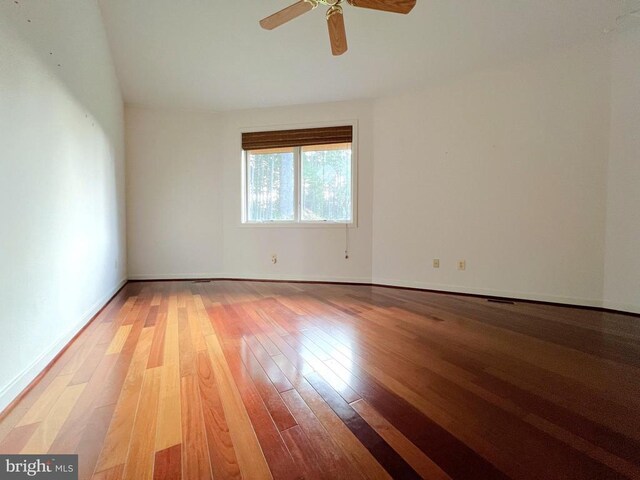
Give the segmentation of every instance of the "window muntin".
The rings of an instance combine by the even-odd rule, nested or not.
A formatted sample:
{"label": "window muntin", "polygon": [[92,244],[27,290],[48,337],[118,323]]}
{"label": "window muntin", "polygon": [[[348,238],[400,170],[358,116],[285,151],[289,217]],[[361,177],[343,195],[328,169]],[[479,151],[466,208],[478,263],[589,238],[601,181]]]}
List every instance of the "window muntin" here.
{"label": "window muntin", "polygon": [[245,151],[245,180],[244,223],[262,224],[297,223],[323,223],[352,224],[354,219],[353,180],[353,159],[351,143],[335,144],[253,150]]}

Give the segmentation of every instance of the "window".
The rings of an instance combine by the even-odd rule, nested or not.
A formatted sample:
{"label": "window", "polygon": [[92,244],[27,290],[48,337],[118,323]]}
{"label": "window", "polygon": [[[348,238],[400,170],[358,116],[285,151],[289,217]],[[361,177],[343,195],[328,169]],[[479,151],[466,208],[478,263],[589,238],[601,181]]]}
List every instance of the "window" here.
{"label": "window", "polygon": [[[243,222],[248,223],[328,223],[351,224],[354,216],[353,183],[352,127],[348,127],[349,135],[319,136],[308,135],[303,140],[299,133],[304,130],[294,130],[282,132],[261,132],[259,138],[251,140],[251,134],[243,134],[244,164],[244,183]],[[278,138],[267,141],[268,134],[278,134]],[[304,145],[282,146],[283,143],[304,143]],[[307,129],[303,132],[316,130],[325,132],[331,129]]]}

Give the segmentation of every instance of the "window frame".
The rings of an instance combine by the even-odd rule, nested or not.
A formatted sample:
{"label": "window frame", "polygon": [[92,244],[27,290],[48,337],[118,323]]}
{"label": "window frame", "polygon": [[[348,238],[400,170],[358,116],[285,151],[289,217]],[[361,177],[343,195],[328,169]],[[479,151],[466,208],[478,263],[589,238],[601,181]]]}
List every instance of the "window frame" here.
{"label": "window frame", "polygon": [[302,180],[302,147],[297,146],[291,147],[294,152],[294,220],[280,220],[257,222],[248,220],[248,172],[247,163],[248,157],[247,152],[241,148],[241,207],[240,226],[244,227],[275,228],[334,228],[357,227],[357,196],[358,174],[357,170],[358,160],[358,142],[357,121],[352,121],[325,123],[301,124],[272,127],[259,127],[248,129],[241,129],[240,134],[251,132],[287,130],[301,128],[317,128],[350,125],[353,129],[353,133],[351,145],[351,220],[346,222],[342,221],[315,221],[302,219],[301,210],[302,194],[301,190]]}

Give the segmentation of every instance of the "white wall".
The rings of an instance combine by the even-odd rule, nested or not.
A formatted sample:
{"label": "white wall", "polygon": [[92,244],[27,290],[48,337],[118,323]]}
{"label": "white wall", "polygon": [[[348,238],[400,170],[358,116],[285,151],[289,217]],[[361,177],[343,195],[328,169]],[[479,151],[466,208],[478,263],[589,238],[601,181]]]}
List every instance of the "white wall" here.
{"label": "white wall", "polygon": [[[621,35],[605,36],[589,44],[465,76],[440,85],[377,100],[217,113],[167,111],[130,107],[127,113],[128,192],[130,277],[139,278],[217,277],[360,281],[599,306],[603,305],[637,310],[640,272],[638,204],[638,78],[638,30]],[[351,259],[344,260],[345,231],[341,228],[253,227],[241,226],[241,130],[358,120],[359,148],[358,228],[350,231]],[[464,258],[467,270],[458,272],[455,264]],[[441,268],[432,269],[432,259],[440,258]],[[270,264],[271,253],[278,253],[278,264]]]}
{"label": "white wall", "polygon": [[0,303],[2,310],[0,317],[0,409],[5,407],[42,369],[123,283],[126,275],[124,207],[124,175],[122,102],[110,57],[99,11],[95,2],[83,0],[57,0],[53,2],[0,2],[0,191]]}
{"label": "white wall", "polygon": [[640,313],[640,29],[635,28],[614,38],[611,70],[612,76],[610,153],[608,171],[606,241],[604,299],[606,307]]}
{"label": "white wall", "polygon": [[[377,101],[374,112],[375,181],[374,185],[373,282],[592,305],[599,305],[602,297],[606,185],[605,176],[608,151],[609,117],[609,51],[606,42],[602,42],[467,76],[441,86]],[[457,260],[466,259],[466,271],[457,271]],[[440,258],[441,268],[431,268],[433,258]]]}
{"label": "white wall", "polygon": [[217,275],[222,270],[223,170],[219,147],[219,119],[212,113],[151,110],[127,106],[126,115],[127,195],[128,269],[130,278],[168,278],[203,277]]}
{"label": "white wall", "polygon": [[[372,195],[371,106],[366,101],[221,113],[171,111],[126,107],[129,276],[134,279],[157,278],[212,277],[301,279],[358,281],[369,281],[371,277],[371,205]],[[349,230],[350,259],[344,260],[345,234],[344,227],[251,227],[241,225],[241,130],[261,127],[304,126],[336,121],[358,121],[358,226]],[[278,254],[278,264],[271,264],[272,253]]]}
{"label": "white wall", "polygon": [[[369,282],[371,277],[371,238],[372,190],[373,174],[371,105],[367,102],[346,102],[320,105],[244,111],[224,114],[222,140],[225,179],[224,186],[224,275],[232,277]],[[346,231],[344,227],[297,227],[241,226],[241,146],[241,131],[245,129],[266,128],[286,126],[291,128],[319,125],[328,122],[341,122],[356,121],[357,147],[357,228],[350,228],[348,233],[350,249],[348,261],[344,258]],[[272,264],[270,256],[274,253],[278,255],[278,264]]]}

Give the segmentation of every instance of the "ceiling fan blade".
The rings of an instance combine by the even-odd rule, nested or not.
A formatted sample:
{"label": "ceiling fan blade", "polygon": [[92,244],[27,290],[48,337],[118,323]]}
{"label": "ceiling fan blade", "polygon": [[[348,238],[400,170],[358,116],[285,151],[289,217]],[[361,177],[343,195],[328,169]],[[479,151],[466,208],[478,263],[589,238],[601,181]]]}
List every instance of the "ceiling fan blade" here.
{"label": "ceiling fan blade", "polygon": [[352,6],[384,11],[396,13],[407,14],[413,9],[416,4],[416,0],[347,0]]}
{"label": "ceiling fan blade", "polygon": [[296,3],[277,12],[261,20],[260,24],[264,29],[271,30],[298,17],[299,16],[312,10],[317,6],[317,2],[304,0],[301,0]]}
{"label": "ceiling fan blade", "polygon": [[332,52],[334,56],[338,56],[344,54],[348,48],[343,13],[341,7],[331,7],[327,13],[327,20]]}

